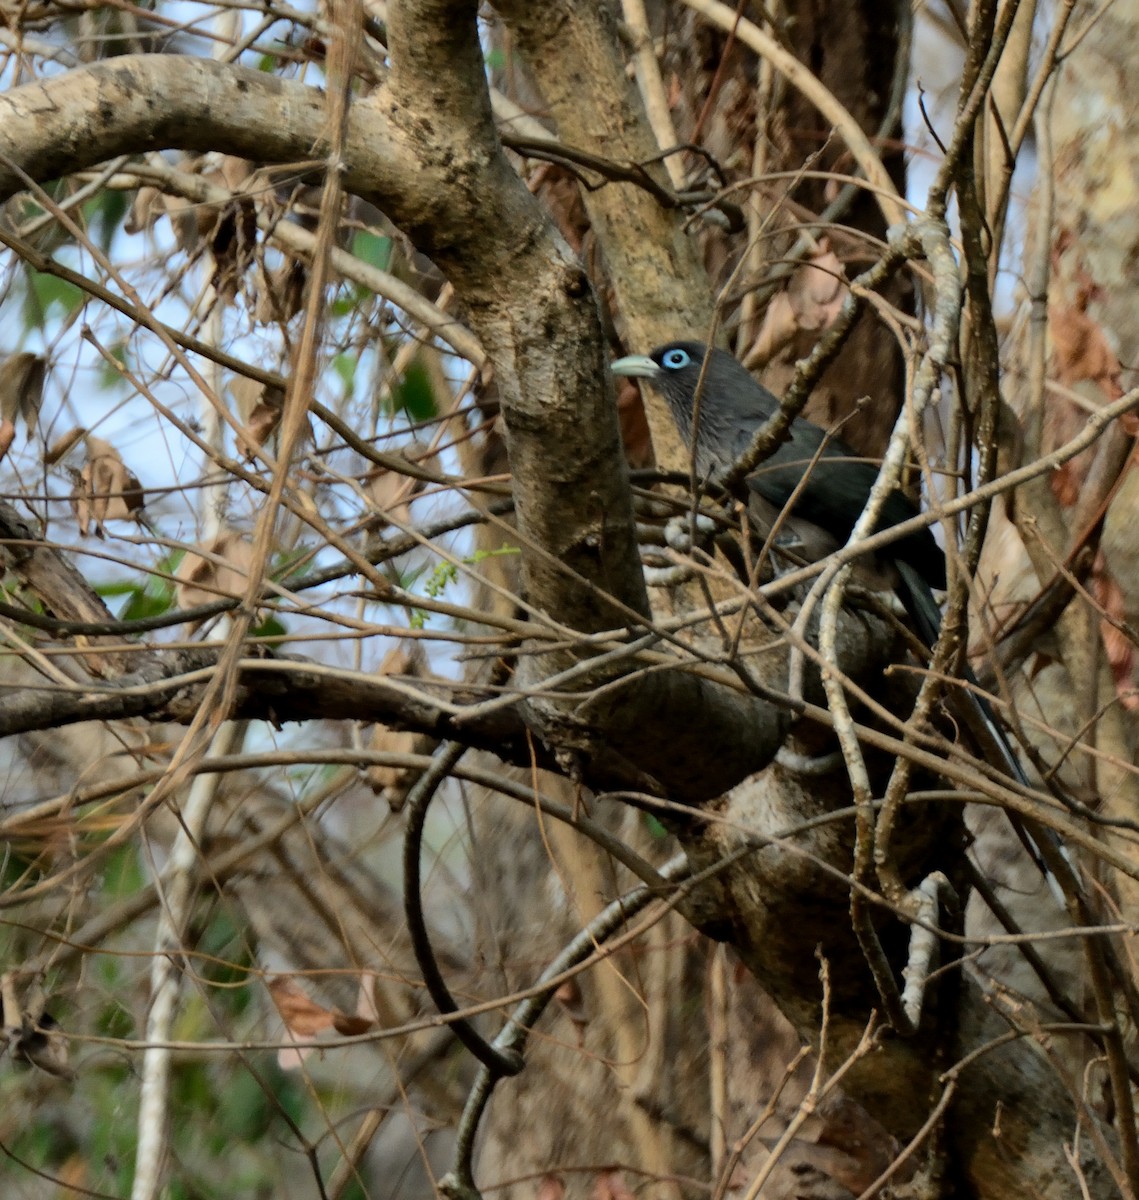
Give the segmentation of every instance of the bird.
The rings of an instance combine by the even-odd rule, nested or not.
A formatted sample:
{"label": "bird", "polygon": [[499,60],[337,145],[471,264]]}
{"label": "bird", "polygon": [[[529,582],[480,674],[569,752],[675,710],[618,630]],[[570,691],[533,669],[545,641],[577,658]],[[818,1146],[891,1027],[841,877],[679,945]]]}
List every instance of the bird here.
{"label": "bird", "polygon": [[[642,378],[665,398],[681,436],[694,450],[695,469],[700,478],[716,484],[748,447],[757,430],[779,409],[779,398],[760,384],[729,352],[693,341],[678,341],[659,347],[648,355],[629,355],[610,364],[615,375]],[[801,416],[791,423],[789,438],[745,480],[747,488],[778,513],[795,497],[791,516],[829,536],[831,550],[845,544],[863,509],[878,475],[878,468]],[[898,538],[884,552],[901,575],[903,601],[924,640],[933,645],[940,627],[940,609],[932,592],[946,587],[945,555],[928,527]],[[919,510],[905,493],[896,489],[887,496],[873,531],[879,532],[916,516]],[[695,440],[691,435],[696,389],[703,372]]]}
{"label": "bird", "polygon": [[[666,399],[680,435],[693,450],[695,470],[704,481],[718,483],[747,449],[759,427],[780,408],[778,397],[759,383],[729,352],[694,341],[675,341],[645,354],[618,358],[609,369],[618,376],[642,378]],[[832,550],[846,543],[866,504],[879,472],[877,466],[856,455],[848,446],[803,417],[793,420],[789,438],[745,480],[748,490],[779,512],[792,503],[791,514],[830,535]],[[929,527],[900,537],[879,553],[891,561],[901,582],[900,597],[924,644],[931,649],[939,637],[942,613],[933,591],[946,588],[945,556]],[[963,701],[988,732],[1008,774],[1026,787],[1029,781],[1018,756],[967,664],[962,675],[973,686],[964,690]],[[873,533],[890,528],[918,514],[918,507],[903,491],[893,490],[882,505]],[[1064,898],[1037,845],[1042,833],[1050,844],[1058,844],[1051,830],[1027,832],[1010,812],[1011,823],[1061,904]],[[694,410],[697,414],[695,437],[692,430]]]}

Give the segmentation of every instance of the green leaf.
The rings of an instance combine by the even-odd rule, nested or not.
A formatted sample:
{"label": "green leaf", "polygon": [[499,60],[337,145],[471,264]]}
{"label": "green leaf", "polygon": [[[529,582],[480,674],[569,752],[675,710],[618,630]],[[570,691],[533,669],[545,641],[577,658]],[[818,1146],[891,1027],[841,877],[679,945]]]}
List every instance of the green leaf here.
{"label": "green leaf", "polygon": [[16,1135],[13,1141],[12,1148],[14,1160],[40,1164],[49,1168],[58,1166],[80,1149],[75,1131],[69,1123],[60,1119],[58,1113],[49,1112],[46,1117],[30,1121],[12,1121],[12,1132]]}
{"label": "green leaf", "polygon": [[52,313],[53,309],[59,309],[58,316],[65,318],[75,313],[85,301],[84,293],[71,283],[55,276],[27,268],[28,287],[25,308],[25,320],[30,327],[39,327]]}
{"label": "green leaf", "polygon": [[292,582],[302,578],[306,572],[308,563],[311,558],[313,547],[309,544],[300,544],[291,551],[278,557],[271,567],[271,578],[276,582],[281,583],[287,586]]}
{"label": "green leaf", "polygon": [[206,1063],[191,1061],[181,1061],[176,1064],[171,1074],[171,1097],[172,1107],[186,1111],[196,1111],[202,1113],[208,1113],[214,1110],[216,1097],[210,1070]]}
{"label": "green leaf", "polygon": [[661,840],[669,836],[668,831],[656,817],[650,814],[644,814],[645,823],[651,837],[656,840]]}
{"label": "green leaf", "polygon": [[138,583],[133,581],[105,581],[94,584],[94,589],[97,594],[105,598],[133,594],[139,587]]}
{"label": "green leaf", "polygon": [[248,1143],[263,1135],[269,1129],[276,1114],[275,1109],[270,1107],[263,1085],[249,1072],[238,1072],[219,1095],[218,1117],[227,1135]]}
{"label": "green leaf", "polygon": [[297,1076],[302,1073],[287,1073],[280,1068],[275,1059],[271,1059],[262,1066],[262,1076],[277,1105],[297,1124],[304,1123],[306,1094]]}
{"label": "green leaf", "polygon": [[[457,564],[446,561],[440,561],[431,570],[424,583],[424,593],[430,597],[437,598],[445,592],[447,588],[459,579],[459,568]],[[506,545],[492,550],[479,550],[461,560],[465,565],[476,565],[488,558],[519,554],[519,547]],[[404,583],[405,590],[411,590],[410,584]],[[415,573],[414,579],[418,577],[421,571]]]}
{"label": "green leaf", "polygon": [[120,620],[139,620],[164,614],[172,608],[174,596],[174,586],[164,581],[158,586],[154,586],[152,582],[145,587],[134,591],[119,615]]}
{"label": "green leaf", "polygon": [[458,569],[455,564],[445,561],[438,564],[434,569],[424,585],[425,594],[433,598],[438,598],[450,584],[458,579]]}
{"label": "green leaf", "polygon": [[137,848],[132,844],[124,844],[108,851],[101,877],[103,893],[109,900],[117,900],[134,894],[143,886],[144,876],[138,859]]}
{"label": "green leaf", "polygon": [[329,311],[332,316],[339,318],[348,316],[354,313],[363,305],[373,299],[373,293],[359,285],[344,285],[338,292],[335,299],[329,303]]}
{"label": "green leaf", "polygon": [[117,1000],[111,1000],[98,1011],[95,1023],[95,1031],[99,1037],[127,1039],[133,1036],[136,1031],[133,1015],[128,1008]]}
{"label": "green leaf", "polygon": [[268,638],[272,637],[279,638],[286,636],[288,631],[287,626],[277,616],[270,616],[253,628],[253,636],[259,638]]}
{"label": "green leaf", "polygon": [[173,581],[155,576],[148,576],[143,584],[136,581],[106,581],[96,585],[96,592],[106,598],[125,596],[129,598],[118,614],[119,620],[137,620],[162,614],[172,609],[175,593]]}
{"label": "green leaf", "polygon": [[405,371],[403,377],[392,386],[392,399],[393,411],[405,410],[413,421],[424,421],[433,418],[437,412],[434,393],[429,373],[420,361],[414,360]]}
{"label": "green leaf", "polygon": [[508,544],[497,548],[477,550],[469,556],[465,557],[463,561],[469,564],[476,565],[488,558],[516,555],[520,553],[519,547]]}
{"label": "green leaf", "polygon": [[13,896],[17,890],[35,884],[42,876],[42,871],[30,852],[26,852],[18,845],[10,843],[5,847],[5,851],[0,861],[0,889]]}
{"label": "green leaf", "polygon": [[355,378],[358,360],[355,356],[342,352],[334,357],[331,364],[333,369],[340,378],[344,386],[345,396],[353,395],[355,384]]}
{"label": "green leaf", "polygon": [[387,271],[390,265],[393,247],[393,239],[364,230],[358,230],[354,236],[351,251],[354,256],[379,270]]}
{"label": "green leaf", "polygon": [[100,193],[83,204],[83,212],[88,224],[90,233],[105,253],[109,253],[113,239],[128,211],[129,200],[126,192],[109,190]]}

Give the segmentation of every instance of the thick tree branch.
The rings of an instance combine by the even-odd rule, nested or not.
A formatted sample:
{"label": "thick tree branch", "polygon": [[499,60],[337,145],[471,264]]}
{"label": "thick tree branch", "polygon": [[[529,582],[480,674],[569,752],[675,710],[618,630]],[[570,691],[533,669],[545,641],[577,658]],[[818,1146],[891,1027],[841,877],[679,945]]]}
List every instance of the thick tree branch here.
{"label": "thick tree branch", "polygon": [[[462,742],[520,766],[530,766],[536,754],[541,764],[557,771],[557,742],[547,749],[528,738],[521,705],[489,707],[474,716],[466,711],[487,696],[454,689],[456,685],[340,671],[291,657],[241,661],[232,719],[256,719],[278,724],[318,720],[348,720],[377,723]],[[718,737],[704,731],[692,739],[682,730],[645,727],[641,747],[612,745],[579,762],[584,781],[597,790],[641,790],[695,805],[716,796],[770,760],[782,739],[788,718],[771,705],[762,705],[703,679],[704,702],[722,721]],[[23,681],[15,689],[0,689],[0,737],[93,721],[144,717],[153,721],[189,722],[199,709],[202,693],[217,664],[220,650],[208,649],[147,654],[144,665],[109,684],[69,689],[53,684],[38,688]],[[668,703],[671,681],[685,677],[671,671],[648,678],[648,688],[661,703]],[[651,773],[663,763],[670,767],[666,777]]]}
{"label": "thick tree branch", "polygon": [[[557,0],[535,5],[521,0],[502,0],[495,6],[509,26],[536,79],[562,140],[574,145],[602,145],[611,158],[638,164],[665,184],[669,177],[658,154],[673,147],[656,144],[634,83],[629,79],[612,9],[608,5]],[[631,348],[639,352],[676,338],[704,334],[711,326],[713,312],[698,242],[686,229],[682,213],[664,207],[638,187],[614,184],[582,195],[619,306],[622,330]],[[689,459],[663,399],[646,389],[644,398],[658,464],[687,473]],[[589,79],[589,87],[582,87],[583,74]]]}

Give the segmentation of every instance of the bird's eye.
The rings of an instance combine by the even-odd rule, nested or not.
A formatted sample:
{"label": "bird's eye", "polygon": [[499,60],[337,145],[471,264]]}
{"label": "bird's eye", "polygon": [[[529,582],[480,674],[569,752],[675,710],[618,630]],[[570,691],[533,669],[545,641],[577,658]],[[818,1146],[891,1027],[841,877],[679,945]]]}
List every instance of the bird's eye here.
{"label": "bird's eye", "polygon": [[677,347],[666,352],[661,360],[664,367],[671,369],[680,369],[685,367],[690,364],[691,360],[690,355],[685,351]]}

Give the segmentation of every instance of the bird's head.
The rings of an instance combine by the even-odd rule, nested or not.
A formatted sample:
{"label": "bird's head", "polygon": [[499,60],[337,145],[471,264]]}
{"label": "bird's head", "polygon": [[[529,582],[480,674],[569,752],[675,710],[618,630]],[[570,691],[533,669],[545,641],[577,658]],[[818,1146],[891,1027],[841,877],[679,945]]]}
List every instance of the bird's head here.
{"label": "bird's head", "polygon": [[[701,342],[685,341],[671,343],[658,347],[648,355],[631,355],[614,361],[610,368],[615,375],[643,378],[668,401],[678,423],[684,430],[690,425],[694,398],[708,348]],[[719,352],[714,352],[709,367],[713,366]]]}
{"label": "bird's head", "polygon": [[777,405],[776,399],[753,379],[746,369],[731,354],[696,341],[677,341],[660,346],[647,355],[633,355],[618,359],[610,367],[616,375],[643,378],[667,400],[678,427],[686,439],[690,436],[695,397],[699,394],[701,440],[724,425],[764,419]]}
{"label": "bird's head", "polygon": [[[665,346],[659,346],[650,354],[630,354],[627,358],[619,359],[609,368],[615,374],[643,379],[669,401],[672,417],[685,440],[689,437],[693,426],[693,403],[708,349],[703,342],[671,342]],[[708,376],[722,350],[714,350],[700,393],[702,409],[709,382]],[[723,354],[725,358],[736,364],[729,354]]]}

